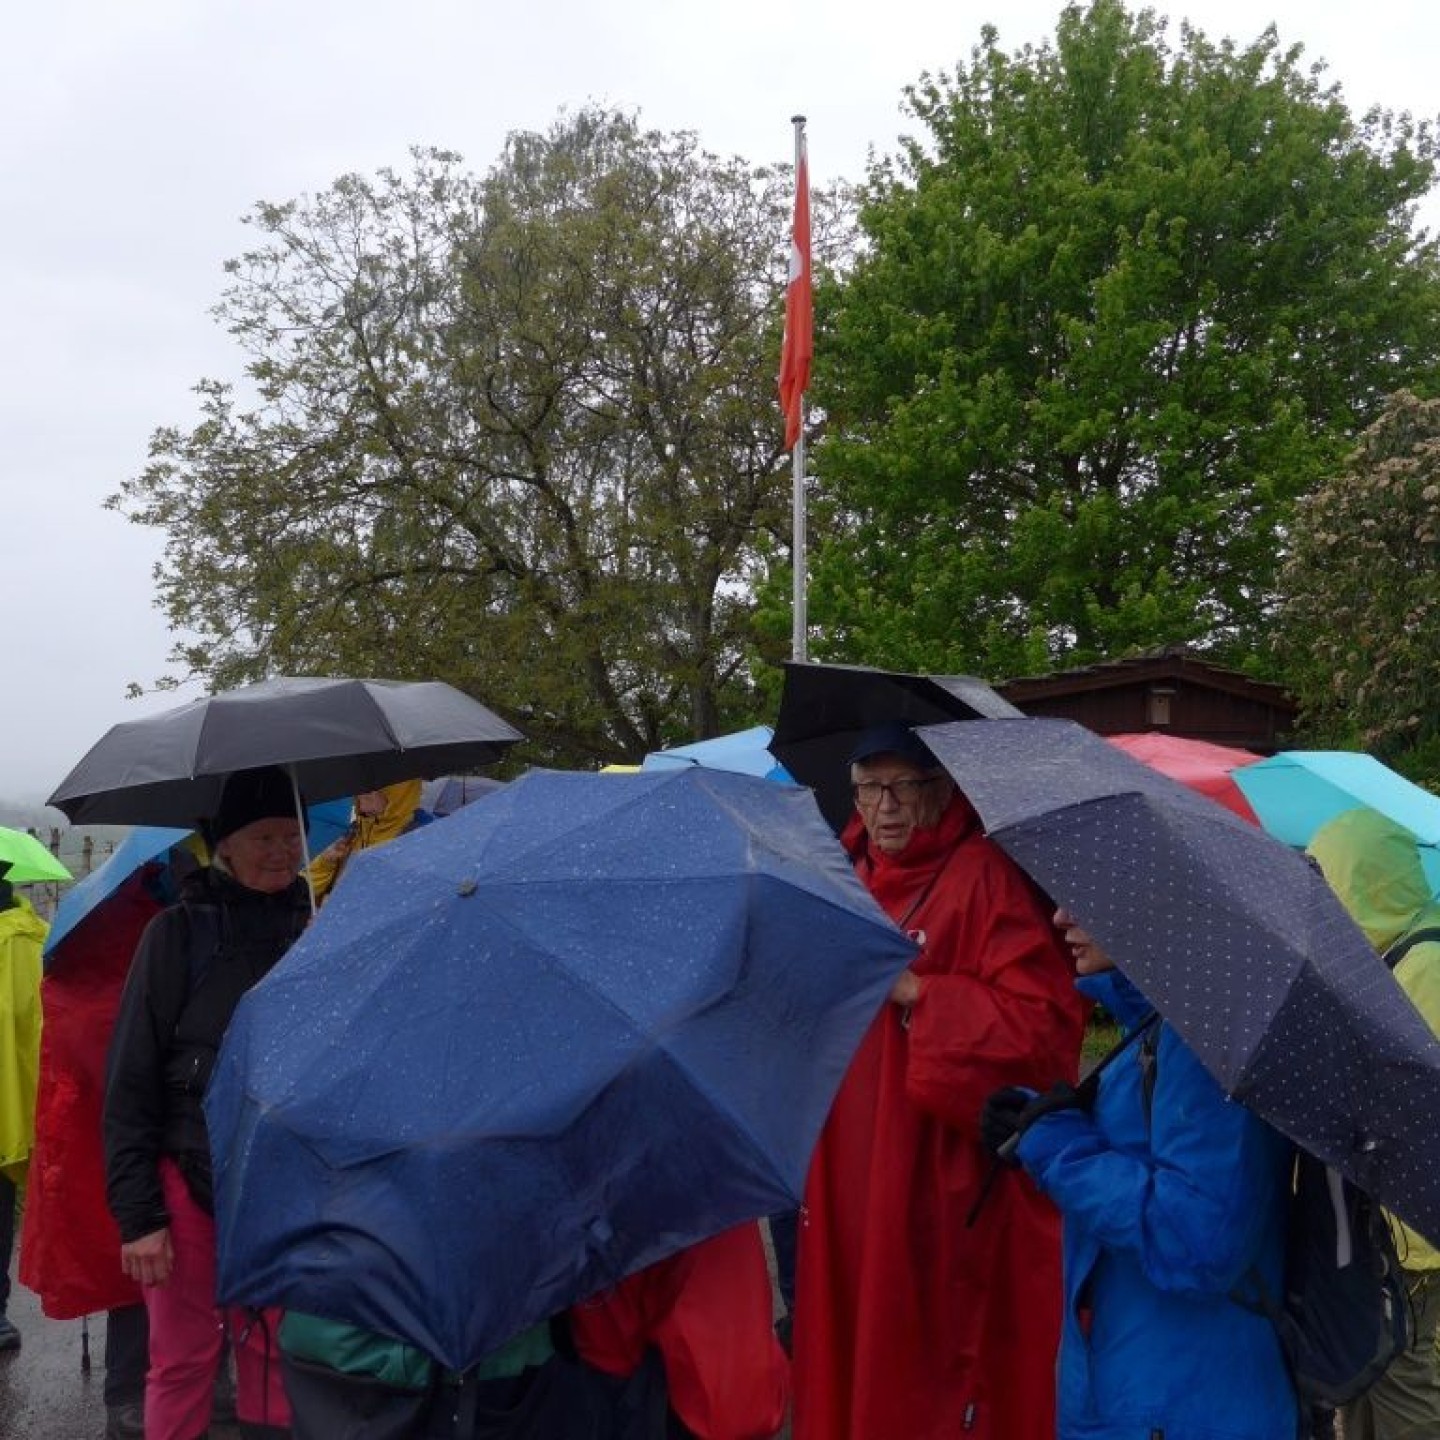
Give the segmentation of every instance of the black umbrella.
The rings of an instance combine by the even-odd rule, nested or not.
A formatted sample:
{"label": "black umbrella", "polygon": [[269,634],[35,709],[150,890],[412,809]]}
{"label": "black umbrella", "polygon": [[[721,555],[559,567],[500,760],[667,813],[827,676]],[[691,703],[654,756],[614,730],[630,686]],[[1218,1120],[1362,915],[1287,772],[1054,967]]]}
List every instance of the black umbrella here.
{"label": "black umbrella", "polygon": [[1430,1236],[1440,1235],[1440,1043],[1319,874],[1303,855],[1068,720],[1024,719],[926,728],[921,735],[975,806],[990,835],[1059,903],[1072,912],[1180,1035],[1228,1093]]}
{"label": "black umbrella", "polygon": [[225,778],[232,772],[270,765],[283,766],[310,802],[493,763],[523,735],[483,705],[446,683],[308,677],[276,678],[203,697],[159,714],[114,725],[85,756],[47,800],[75,823],[121,823],[191,827],[214,814]]}
{"label": "black umbrella", "polygon": [[779,714],[769,748],[796,781],[813,789],[824,816],[838,833],[852,813],[848,759],[857,739],[866,729],[894,720],[923,725],[979,718],[1021,717],[1022,713],[981,680],[965,676],[934,676],[894,672],[854,665],[786,662]]}

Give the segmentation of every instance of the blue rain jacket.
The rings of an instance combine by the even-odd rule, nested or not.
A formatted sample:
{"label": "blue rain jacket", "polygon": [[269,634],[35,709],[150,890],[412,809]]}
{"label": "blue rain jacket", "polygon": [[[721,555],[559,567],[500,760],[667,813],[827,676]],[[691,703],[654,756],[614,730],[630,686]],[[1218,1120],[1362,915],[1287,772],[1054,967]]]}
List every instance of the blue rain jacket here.
{"label": "blue rain jacket", "polygon": [[[1280,1292],[1289,1150],[1282,1136],[1224,1093],[1170,1026],[1161,1023],[1148,1122],[1141,1081],[1141,1045],[1135,1045],[1104,1071],[1093,1114],[1071,1109],[1042,1117],[1022,1136],[1017,1152],[1023,1165],[1063,1214],[1065,1298],[1058,1390],[1058,1440],[1288,1440],[1296,1431],[1296,1402],[1270,1322],[1229,1297],[1245,1290],[1257,1267],[1272,1295]],[[1116,970],[1077,982],[1129,1030],[1149,1012],[1143,997]]]}

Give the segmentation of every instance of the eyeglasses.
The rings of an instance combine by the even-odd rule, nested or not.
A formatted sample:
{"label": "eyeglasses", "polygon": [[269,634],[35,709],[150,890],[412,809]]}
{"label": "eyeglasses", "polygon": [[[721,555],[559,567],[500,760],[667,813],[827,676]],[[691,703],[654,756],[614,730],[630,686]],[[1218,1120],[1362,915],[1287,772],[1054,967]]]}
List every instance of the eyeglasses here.
{"label": "eyeglasses", "polygon": [[888,782],[868,780],[854,783],[851,788],[855,803],[862,808],[869,809],[877,807],[881,802],[883,796],[888,795],[896,805],[907,805],[918,799],[921,790],[939,778],[937,775],[918,778],[903,778]]}

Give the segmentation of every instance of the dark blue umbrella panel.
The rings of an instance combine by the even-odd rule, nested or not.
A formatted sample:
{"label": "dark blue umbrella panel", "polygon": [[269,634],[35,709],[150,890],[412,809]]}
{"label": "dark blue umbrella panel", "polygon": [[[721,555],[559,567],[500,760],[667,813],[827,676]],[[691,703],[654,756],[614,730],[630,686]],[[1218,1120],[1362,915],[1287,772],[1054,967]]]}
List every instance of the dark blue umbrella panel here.
{"label": "dark blue umbrella panel", "polygon": [[216,1166],[220,1293],[228,1302],[275,1303],[351,1322],[409,1341],[450,1367],[465,1367],[532,1323],[666,1255],[739,1222],[796,1205],[822,1122],[855,1048],[913,949],[855,878],[808,792],[745,776],[691,767],[627,775],[533,772],[445,820],[355,857],[351,874],[291,952],[239,1005],[206,1102]]}
{"label": "dark blue umbrella panel", "polygon": [[1303,856],[1261,830],[1130,757],[1071,721],[1025,719],[926,727],[920,734],[979,811],[988,832],[1054,899],[1069,909],[1182,1036],[1220,1085],[1308,1151],[1336,1168],[1430,1237],[1440,1235],[1440,1043],[1318,872]]}

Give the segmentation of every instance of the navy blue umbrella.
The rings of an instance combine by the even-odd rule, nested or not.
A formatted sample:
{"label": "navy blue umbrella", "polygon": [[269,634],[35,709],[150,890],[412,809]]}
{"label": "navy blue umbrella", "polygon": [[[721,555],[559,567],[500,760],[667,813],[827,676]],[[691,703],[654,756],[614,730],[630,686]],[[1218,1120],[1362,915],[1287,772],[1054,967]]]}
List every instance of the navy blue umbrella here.
{"label": "navy blue umbrella", "polygon": [[348,1321],[412,1342],[449,1367],[465,1367],[529,1324],[696,1240],[798,1203],[813,1146],[849,1059],[913,948],[859,884],[807,791],[746,776],[692,767],[627,775],[533,772],[451,817],[353,858],[351,876],[277,968],[240,1003],[206,1101],[216,1169],[220,1293],[228,1302],[273,1303]]}
{"label": "navy blue umbrella", "polygon": [[988,832],[1056,901],[1069,909],[1184,1039],[1221,1086],[1307,1150],[1337,1169],[1429,1236],[1440,1238],[1440,1043],[1313,865],[1285,844],[1067,720],[1023,719],[925,727],[921,736],[976,807]]}

